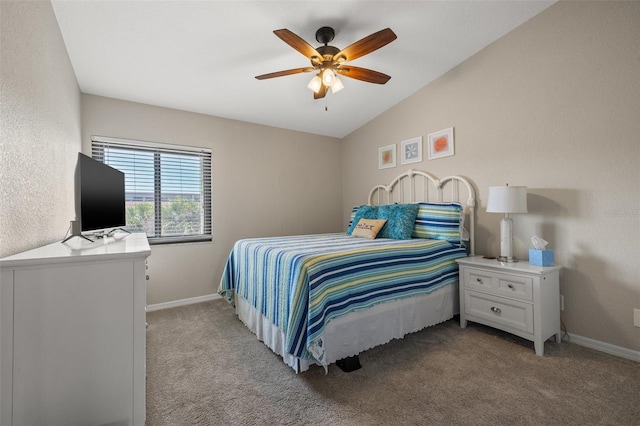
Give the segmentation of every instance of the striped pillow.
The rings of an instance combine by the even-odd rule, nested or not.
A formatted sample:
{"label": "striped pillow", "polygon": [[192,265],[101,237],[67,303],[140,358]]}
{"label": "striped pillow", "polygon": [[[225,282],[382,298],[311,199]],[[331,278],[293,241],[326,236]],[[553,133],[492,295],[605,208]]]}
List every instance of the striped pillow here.
{"label": "striped pillow", "polygon": [[350,216],[349,223],[347,229],[351,228],[352,224],[355,217],[356,213],[360,206],[355,206],[354,208],[353,206]]}
{"label": "striped pillow", "polygon": [[464,215],[462,205],[458,203],[430,203],[420,202],[412,235],[413,238],[436,239],[448,241],[459,246],[462,245]]}

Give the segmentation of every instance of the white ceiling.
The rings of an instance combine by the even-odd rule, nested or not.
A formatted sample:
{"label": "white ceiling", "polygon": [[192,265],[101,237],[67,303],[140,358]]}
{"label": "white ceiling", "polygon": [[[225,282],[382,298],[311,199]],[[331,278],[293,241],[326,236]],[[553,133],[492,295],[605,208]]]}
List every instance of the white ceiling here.
{"label": "white ceiling", "polygon": [[[51,0],[81,91],[86,93],[330,136],[342,138],[551,5],[553,1],[190,1],[140,0],[136,1]],[[386,85],[378,85],[340,77],[346,89],[314,101],[312,93],[306,86],[313,74],[306,73],[259,81],[254,76],[276,71],[309,66],[308,60],[273,34],[273,30],[287,28],[316,48],[315,31],[322,26],[332,26],[337,34],[331,45],[341,48],[388,26],[399,37],[387,46],[349,63],[382,72],[393,77]]]}

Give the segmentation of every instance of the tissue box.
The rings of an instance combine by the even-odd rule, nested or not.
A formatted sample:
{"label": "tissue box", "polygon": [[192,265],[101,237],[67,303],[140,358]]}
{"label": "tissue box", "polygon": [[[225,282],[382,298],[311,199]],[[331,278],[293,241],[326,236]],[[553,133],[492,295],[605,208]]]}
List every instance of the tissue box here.
{"label": "tissue box", "polygon": [[554,266],[554,254],[553,250],[547,250],[529,249],[529,263],[533,265],[542,266]]}

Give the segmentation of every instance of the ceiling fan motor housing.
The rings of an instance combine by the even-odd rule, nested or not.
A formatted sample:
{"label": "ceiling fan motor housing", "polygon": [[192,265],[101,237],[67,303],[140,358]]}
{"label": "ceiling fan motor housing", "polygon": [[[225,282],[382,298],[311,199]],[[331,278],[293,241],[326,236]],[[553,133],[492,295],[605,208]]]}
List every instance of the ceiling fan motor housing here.
{"label": "ceiling fan motor housing", "polygon": [[326,45],[334,39],[335,33],[334,29],[330,27],[322,27],[316,31],[316,36],[315,34],[316,39],[318,42]]}
{"label": "ceiling fan motor housing", "polygon": [[[329,46],[328,43],[332,41],[335,35],[333,28],[329,27],[323,27],[318,29],[316,33],[316,39],[319,43],[323,43],[324,45],[317,48],[316,47],[316,51],[322,55],[322,62],[324,67],[328,67],[332,65],[332,60],[334,55],[341,51],[338,48],[333,46]],[[314,62],[312,58],[312,65]],[[319,65],[318,63],[313,65]]]}
{"label": "ceiling fan motor housing", "polygon": [[333,56],[340,52],[340,49],[337,48],[333,46],[329,46],[325,45],[326,46],[321,46],[316,49],[318,53],[319,53],[323,56],[323,60],[326,61],[332,61]]}

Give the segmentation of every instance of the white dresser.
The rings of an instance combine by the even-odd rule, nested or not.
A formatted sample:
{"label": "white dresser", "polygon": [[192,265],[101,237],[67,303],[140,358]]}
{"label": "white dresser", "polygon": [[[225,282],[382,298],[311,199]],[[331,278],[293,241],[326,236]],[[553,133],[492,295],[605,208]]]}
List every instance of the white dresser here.
{"label": "white dresser", "polygon": [[5,258],[0,261],[0,425],[145,425],[145,262],[151,251],[145,234],[124,234],[91,243],[81,238],[75,238],[65,243],[56,243]]}
{"label": "white dresser", "polygon": [[560,323],[559,266],[543,267],[532,265],[525,261],[510,263],[499,262],[495,259],[486,259],[481,256],[475,256],[458,259],[460,282],[460,327],[465,328],[468,321],[478,322],[516,335],[534,342],[535,352],[541,357],[544,353],[544,341],[555,335],[557,343],[561,342]]}

